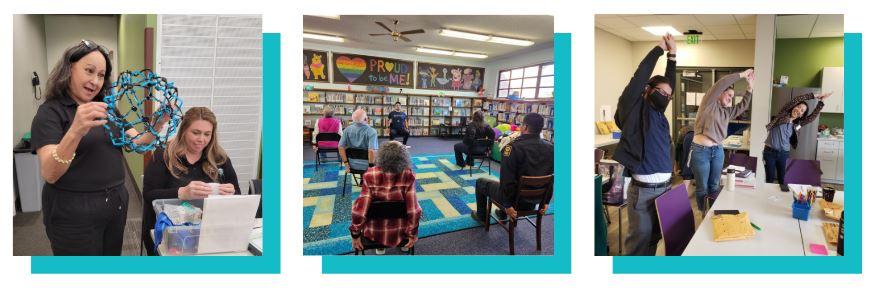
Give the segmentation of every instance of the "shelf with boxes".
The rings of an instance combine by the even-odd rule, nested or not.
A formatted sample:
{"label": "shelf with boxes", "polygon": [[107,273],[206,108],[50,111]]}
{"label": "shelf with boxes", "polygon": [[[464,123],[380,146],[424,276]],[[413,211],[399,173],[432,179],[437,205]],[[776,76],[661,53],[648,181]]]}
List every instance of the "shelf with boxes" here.
{"label": "shelf with boxes", "polygon": [[554,99],[548,99],[517,100],[501,99],[484,99],[482,109],[487,115],[495,118],[498,124],[506,123],[520,125],[523,121],[526,114],[533,112],[540,114],[544,117],[545,121],[544,128],[541,135],[548,141],[553,141],[554,125]]}
{"label": "shelf with boxes", "polygon": [[482,99],[477,97],[435,96],[416,94],[397,94],[321,89],[303,90],[304,128],[313,128],[317,119],[323,115],[323,111],[326,106],[335,107],[335,116],[341,119],[346,127],[352,122],[351,115],[353,111],[360,108],[366,110],[370,119],[369,124],[377,130],[380,136],[389,136],[389,114],[394,108],[394,104],[399,101],[402,105],[402,110],[408,114],[408,125],[411,136],[448,135],[461,135],[470,115],[483,104]]}

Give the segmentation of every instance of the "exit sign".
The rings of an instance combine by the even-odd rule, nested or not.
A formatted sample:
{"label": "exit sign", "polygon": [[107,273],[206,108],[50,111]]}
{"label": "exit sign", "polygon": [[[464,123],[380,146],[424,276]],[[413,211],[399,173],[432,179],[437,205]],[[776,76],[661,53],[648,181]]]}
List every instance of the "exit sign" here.
{"label": "exit sign", "polygon": [[686,44],[690,44],[691,45],[700,43],[700,36],[702,35],[696,34],[689,34],[687,35],[686,36]]}

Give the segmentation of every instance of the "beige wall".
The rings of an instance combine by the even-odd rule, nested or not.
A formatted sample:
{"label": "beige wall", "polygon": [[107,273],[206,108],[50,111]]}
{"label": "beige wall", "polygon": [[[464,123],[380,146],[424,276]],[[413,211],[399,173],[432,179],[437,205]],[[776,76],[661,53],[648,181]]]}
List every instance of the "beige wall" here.
{"label": "beige wall", "polygon": [[[60,57],[66,49],[80,42],[84,39],[90,40],[98,43],[109,49],[112,55],[112,65],[118,64],[118,17],[115,15],[45,15],[45,22],[46,50],[46,58],[48,61],[49,71],[56,64]],[[117,73],[114,69],[113,76]]]}
{"label": "beige wall", "polygon": [[36,110],[43,100],[34,100],[34,90],[31,83],[32,72],[37,72],[41,83],[40,88],[45,91],[45,85],[48,75],[46,56],[45,29],[43,15],[13,15],[13,22],[13,131],[13,142],[17,143],[24,133],[29,132],[32,120]]}
{"label": "beige wall", "polygon": [[[655,46],[657,42],[632,42],[597,28],[595,32],[595,103],[594,116],[597,120],[601,119],[601,107],[608,104],[612,112],[616,110],[617,99],[639,64],[641,59]],[[725,41],[705,41],[697,45],[678,44],[678,66],[723,67],[754,67],[754,40],[727,40]],[[666,61],[664,57],[659,59],[653,74],[658,75],[664,74]],[[672,105],[665,111],[671,125]]]}
{"label": "beige wall", "polygon": [[632,42],[600,29],[595,28],[595,69],[593,72],[595,91],[594,118],[597,120],[602,120],[601,106],[610,106],[611,113],[606,113],[608,120],[613,120],[613,111],[616,111],[617,100],[631,77],[637,64],[632,62]]}

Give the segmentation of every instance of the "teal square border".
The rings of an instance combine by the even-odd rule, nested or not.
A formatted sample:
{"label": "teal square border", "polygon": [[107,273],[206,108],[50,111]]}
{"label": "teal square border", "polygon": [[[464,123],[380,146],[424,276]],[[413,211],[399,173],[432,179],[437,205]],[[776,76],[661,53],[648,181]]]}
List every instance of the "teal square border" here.
{"label": "teal square border", "polygon": [[326,274],[376,273],[387,274],[487,274],[495,273],[512,274],[536,273],[541,274],[567,274],[571,272],[571,254],[570,250],[571,224],[571,163],[568,159],[571,155],[571,33],[555,33],[554,38],[554,60],[556,76],[555,94],[555,131],[554,158],[563,160],[554,160],[556,176],[554,186],[554,255],[550,256],[348,256],[322,256],[322,271]]}
{"label": "teal square border", "polygon": [[264,224],[263,237],[264,255],[251,257],[229,256],[204,256],[154,257],[132,256],[101,257],[79,256],[31,256],[31,273],[36,274],[212,274],[280,274],[280,172],[280,146],[281,122],[280,118],[281,88],[281,45],[279,33],[263,33],[263,122],[262,135],[263,149],[262,153],[263,183],[263,216]]}
{"label": "teal square border", "polygon": [[862,221],[861,217],[862,209],[862,160],[856,160],[862,157],[862,33],[846,33],[844,37],[845,73],[844,77],[846,110],[844,115],[845,123],[845,143],[844,148],[846,157],[852,160],[845,160],[845,219],[845,256],[826,257],[810,256],[805,257],[787,256],[762,257],[748,256],[733,257],[729,256],[671,257],[617,256],[613,257],[613,273],[622,274],[743,274],[862,274]]}

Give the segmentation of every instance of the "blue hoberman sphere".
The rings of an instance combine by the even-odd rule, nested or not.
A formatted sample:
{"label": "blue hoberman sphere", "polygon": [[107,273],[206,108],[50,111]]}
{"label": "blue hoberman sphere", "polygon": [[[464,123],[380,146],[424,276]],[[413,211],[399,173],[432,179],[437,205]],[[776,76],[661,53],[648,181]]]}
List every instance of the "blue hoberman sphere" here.
{"label": "blue hoberman sphere", "polygon": [[[151,151],[157,148],[165,148],[168,141],[177,131],[182,117],[182,101],[178,96],[178,92],[173,82],[168,82],[166,78],[160,76],[147,69],[140,71],[125,71],[120,73],[117,80],[113,84],[110,95],[104,97],[104,101],[107,105],[108,121],[104,126],[114,146],[121,147],[128,151],[140,153]],[[155,139],[145,144],[138,144],[134,141],[150,133]],[[138,127],[139,134],[133,137],[126,135],[125,130]],[[156,124],[166,120],[166,131],[162,135],[161,128],[156,129]],[[151,103],[154,110],[151,115],[145,115],[146,103]],[[119,105],[122,99],[128,102],[126,106]]]}

